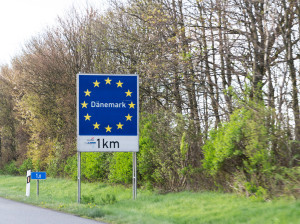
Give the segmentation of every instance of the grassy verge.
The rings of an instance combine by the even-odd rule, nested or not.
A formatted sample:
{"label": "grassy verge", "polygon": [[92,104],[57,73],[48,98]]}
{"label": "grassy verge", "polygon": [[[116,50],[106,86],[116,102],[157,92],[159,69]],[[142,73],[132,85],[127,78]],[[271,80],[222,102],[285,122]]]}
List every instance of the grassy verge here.
{"label": "grassy verge", "polygon": [[25,195],[26,178],[22,177],[4,176],[0,176],[0,196],[36,205],[95,219],[96,220],[112,223],[167,223],[193,223],[197,224],[204,223],[222,224],[243,223],[278,223],[282,224],[287,223],[295,224],[300,223],[300,201],[292,200],[280,199],[268,202],[257,201],[230,194],[225,194],[212,192],[196,193],[189,192],[173,193],[162,195],[156,193],[143,190],[138,190],[138,200],[132,201],[131,189],[120,186],[113,186],[101,183],[82,183],[82,198],[83,204],[77,204],[77,182],[69,180],[48,178],[40,181],[40,196],[36,197],[36,180],[31,180],[31,196],[27,198]]}

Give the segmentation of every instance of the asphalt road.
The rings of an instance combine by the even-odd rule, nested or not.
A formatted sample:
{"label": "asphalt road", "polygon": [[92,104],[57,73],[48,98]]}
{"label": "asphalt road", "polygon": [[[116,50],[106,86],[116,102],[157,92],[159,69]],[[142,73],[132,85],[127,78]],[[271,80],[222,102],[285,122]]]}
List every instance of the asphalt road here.
{"label": "asphalt road", "polygon": [[42,224],[40,223],[47,224],[100,224],[102,223],[92,220],[86,219],[69,214],[64,213],[51,210],[30,205],[6,199],[0,198],[0,224]]}

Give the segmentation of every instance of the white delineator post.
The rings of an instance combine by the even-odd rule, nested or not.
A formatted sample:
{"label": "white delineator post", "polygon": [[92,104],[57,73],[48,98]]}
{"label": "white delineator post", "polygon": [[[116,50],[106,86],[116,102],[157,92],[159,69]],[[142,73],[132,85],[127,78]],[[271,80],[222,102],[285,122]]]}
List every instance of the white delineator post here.
{"label": "white delineator post", "polygon": [[31,170],[27,170],[27,178],[26,182],[27,180],[26,187],[26,196],[29,197],[30,195],[30,184],[31,174]]}

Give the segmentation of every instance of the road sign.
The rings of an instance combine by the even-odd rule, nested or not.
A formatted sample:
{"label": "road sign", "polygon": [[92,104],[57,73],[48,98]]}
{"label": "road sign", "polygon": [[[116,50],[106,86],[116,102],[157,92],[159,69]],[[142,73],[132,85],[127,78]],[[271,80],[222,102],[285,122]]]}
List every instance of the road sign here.
{"label": "road sign", "polygon": [[95,152],[99,151],[108,152],[137,152],[139,149],[138,143],[139,103],[139,84],[137,75],[115,75],[93,74],[77,74],[77,150],[80,152]]}
{"label": "road sign", "polygon": [[31,172],[31,178],[32,180],[36,179],[37,180],[41,180],[46,179],[46,172]]}

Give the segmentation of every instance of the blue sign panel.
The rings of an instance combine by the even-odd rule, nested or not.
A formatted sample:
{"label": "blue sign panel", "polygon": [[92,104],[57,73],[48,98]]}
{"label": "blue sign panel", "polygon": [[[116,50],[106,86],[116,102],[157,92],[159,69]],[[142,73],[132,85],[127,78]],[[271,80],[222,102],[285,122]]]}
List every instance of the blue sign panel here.
{"label": "blue sign panel", "polygon": [[46,172],[31,172],[31,179],[38,179],[36,180],[46,179]]}
{"label": "blue sign panel", "polygon": [[[123,138],[126,137],[133,137],[132,140],[136,141],[138,134],[138,75],[113,75],[91,74],[79,74],[77,77],[77,123],[78,151],[131,151],[128,147],[129,141],[132,138]],[[138,151],[135,146],[132,151]]]}

